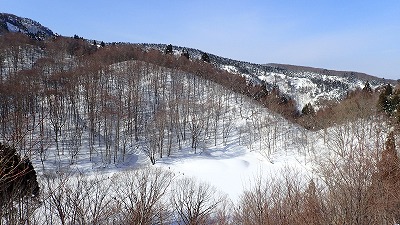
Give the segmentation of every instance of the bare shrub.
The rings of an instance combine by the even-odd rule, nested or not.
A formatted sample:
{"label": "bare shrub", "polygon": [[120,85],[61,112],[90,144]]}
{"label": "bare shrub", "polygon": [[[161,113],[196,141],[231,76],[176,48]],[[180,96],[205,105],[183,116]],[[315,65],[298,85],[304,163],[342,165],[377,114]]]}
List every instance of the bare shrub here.
{"label": "bare shrub", "polygon": [[111,192],[111,181],[109,178],[102,176],[89,177],[84,175],[78,175],[60,173],[46,176],[43,187],[42,198],[42,205],[41,210],[37,212],[36,218],[43,223],[48,224],[109,224],[118,221],[119,205]]}
{"label": "bare shrub", "polygon": [[253,224],[325,224],[325,218],[322,211],[324,207],[322,200],[321,189],[316,186],[312,179],[308,185],[301,178],[305,176],[292,169],[286,168],[279,173],[281,177],[277,179],[260,175],[254,179],[252,186],[241,195],[240,200],[233,215],[234,221],[238,224],[248,225]]}
{"label": "bare shrub", "polygon": [[165,203],[165,198],[169,187],[173,181],[173,174],[160,168],[148,167],[147,168],[126,172],[122,174],[118,179],[118,183],[115,183],[116,201],[120,202],[123,221],[127,224],[170,224],[170,211]]}
{"label": "bare shrub", "polygon": [[192,225],[197,224],[208,224],[220,220],[221,222],[227,219],[227,215],[218,209],[226,201],[226,197],[217,194],[216,189],[207,183],[199,182],[192,178],[183,178],[175,183],[171,196],[171,203],[173,207],[176,220],[178,224]]}

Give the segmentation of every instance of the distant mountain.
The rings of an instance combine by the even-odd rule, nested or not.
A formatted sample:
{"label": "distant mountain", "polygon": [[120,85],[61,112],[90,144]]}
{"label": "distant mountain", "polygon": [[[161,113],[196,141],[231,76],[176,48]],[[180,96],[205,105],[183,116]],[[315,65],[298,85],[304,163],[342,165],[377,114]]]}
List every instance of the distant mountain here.
{"label": "distant mountain", "polygon": [[[282,96],[288,99],[292,99],[296,102],[296,106],[299,111],[307,104],[310,103],[317,109],[323,107],[326,102],[339,101],[345,97],[349,91],[363,87],[368,80],[373,89],[388,83],[395,85],[397,81],[380,78],[363,73],[348,71],[339,71],[301,66],[270,63],[272,64],[258,64],[240,61],[222,57],[196,49],[178,46],[172,46],[172,51],[176,56],[187,54],[192,59],[196,59],[201,60],[205,53],[211,64],[220,69],[225,70],[231,73],[238,74],[246,78],[249,85],[254,84],[263,85],[269,92],[276,88]],[[4,13],[0,13],[0,35],[9,32],[20,32],[36,39],[41,40],[54,36],[53,32],[39,23],[30,19],[20,17],[10,14]],[[145,50],[156,49],[162,52],[166,52],[167,44],[144,44],[135,44]],[[94,41],[86,40],[91,43]]]}
{"label": "distant mountain", "polygon": [[269,63],[265,65],[267,65],[275,67],[282,68],[282,69],[294,72],[302,72],[306,71],[315,73],[341,77],[351,77],[363,80],[382,81],[380,82],[395,84],[396,82],[397,81],[383,78],[379,78],[375,76],[363,73],[351,71],[344,71],[330,70],[322,68],[317,68],[305,66],[292,65],[286,64]]}
{"label": "distant mountain", "polygon": [[26,18],[18,17],[18,16],[6,13],[0,13],[0,35],[10,32],[20,32],[25,34],[29,36],[34,39],[41,40],[54,36],[54,34],[51,30],[46,27],[43,26],[39,23],[33,20]]}
{"label": "distant mountain", "polygon": [[[377,77],[363,73],[348,71],[339,71],[300,66],[280,64],[257,64],[235,60],[218,56],[195,49],[178,46],[173,46],[173,51],[175,55],[180,55],[185,52],[189,53],[191,59],[201,59],[203,54],[208,54],[211,62],[216,67],[235,74],[239,74],[247,78],[249,83],[264,85],[268,90],[277,89],[284,97],[295,100],[297,108],[300,111],[307,103],[311,103],[316,109],[323,107],[326,102],[342,100],[349,91],[364,87],[367,80],[373,88],[375,88],[389,83],[395,85],[397,81]],[[163,44],[138,44],[145,49],[156,49],[161,51],[165,51],[167,45]]]}

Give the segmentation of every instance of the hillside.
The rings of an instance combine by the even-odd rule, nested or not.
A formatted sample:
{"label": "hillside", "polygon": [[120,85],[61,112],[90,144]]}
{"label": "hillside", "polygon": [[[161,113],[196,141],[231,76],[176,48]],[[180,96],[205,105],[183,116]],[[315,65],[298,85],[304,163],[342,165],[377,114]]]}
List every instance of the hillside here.
{"label": "hillside", "polygon": [[5,34],[11,32],[19,32],[27,35],[32,38],[39,40],[43,40],[54,36],[54,33],[49,29],[43,26],[39,23],[35,21],[28,18],[23,18],[10,14],[4,13],[0,13],[0,35]]}
{"label": "hillside", "polygon": [[396,84],[396,81],[388,79],[380,78],[367,74],[358,72],[350,71],[345,71],[329,70],[321,68],[315,68],[311,67],[294,65],[282,64],[273,63],[269,63],[265,65],[267,65],[284,69],[290,71],[296,72],[300,72],[305,71],[310,72],[327,75],[342,77],[349,77],[352,79],[360,79],[365,81],[370,79],[373,83],[376,80],[385,83],[385,82],[394,85]]}
{"label": "hillside", "polygon": [[[259,85],[263,85],[268,92],[274,89],[278,89],[281,95],[294,100],[296,103],[296,108],[300,111],[307,103],[311,103],[315,108],[323,108],[326,102],[332,101],[337,102],[341,100],[351,91],[358,89],[362,89],[367,81],[375,88],[389,83],[396,86],[396,81],[385,79],[362,73],[349,71],[338,71],[300,66],[277,64],[267,64],[263,65],[239,61],[218,56],[195,49],[177,46],[173,46],[174,54],[180,55],[187,51],[191,58],[200,60],[203,54],[208,54],[210,61],[216,68],[222,69],[234,74],[238,74],[246,78],[248,82]],[[164,51],[168,45],[160,44],[139,44],[146,49],[156,49],[160,51]]]}
{"label": "hillside", "polygon": [[[49,36],[45,38],[32,37],[33,26],[39,29],[40,24],[28,19],[2,14],[4,33],[0,35],[0,140],[6,147],[0,146],[0,201],[0,223],[11,224],[302,224],[380,224],[390,221],[400,221],[399,194],[400,161],[396,153],[400,144],[398,122],[400,110],[400,92],[381,79],[353,72],[345,72],[276,64],[262,65],[228,59],[195,49],[159,44],[108,43],[100,44],[78,37]],[[19,178],[31,172],[30,161],[36,173],[40,191],[28,192],[33,175],[18,183]],[[11,158],[6,155],[8,149],[16,149]]]}
{"label": "hillside", "polygon": [[[186,52],[191,59],[200,60],[204,54],[208,55],[210,61],[216,68],[225,70],[230,73],[237,74],[246,78],[247,82],[257,85],[261,85],[268,91],[278,90],[280,95],[284,96],[285,98],[294,100],[296,108],[300,113],[305,105],[309,103],[313,105],[315,109],[324,108],[327,102],[338,102],[344,98],[351,91],[363,88],[367,81],[371,84],[373,89],[388,83],[396,86],[396,81],[385,79],[362,73],[349,71],[337,71],[310,67],[279,64],[257,64],[239,61],[218,56],[211,53],[206,53],[200,50],[187,47],[176,46],[172,46],[174,54],[179,56]],[[2,13],[0,16],[0,22],[1,26],[0,35],[10,32],[21,32],[39,40],[51,37],[54,37],[54,33],[50,30],[37,22],[26,18],[22,18],[10,14]],[[167,46],[166,44],[134,44],[147,51],[151,49],[155,49],[164,52]],[[121,44],[130,44],[128,43],[118,43]]]}

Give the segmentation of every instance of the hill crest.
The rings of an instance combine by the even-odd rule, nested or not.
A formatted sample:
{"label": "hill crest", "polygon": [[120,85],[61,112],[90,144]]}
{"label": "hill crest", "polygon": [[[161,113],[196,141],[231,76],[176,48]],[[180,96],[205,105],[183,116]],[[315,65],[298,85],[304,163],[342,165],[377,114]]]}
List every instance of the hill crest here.
{"label": "hill crest", "polygon": [[20,17],[12,14],[6,13],[0,13],[0,35],[5,34],[10,32],[15,33],[20,32],[27,35],[32,38],[39,40],[47,39],[48,38],[54,36],[54,34],[49,28],[45,27],[38,22],[31,19],[27,18]]}

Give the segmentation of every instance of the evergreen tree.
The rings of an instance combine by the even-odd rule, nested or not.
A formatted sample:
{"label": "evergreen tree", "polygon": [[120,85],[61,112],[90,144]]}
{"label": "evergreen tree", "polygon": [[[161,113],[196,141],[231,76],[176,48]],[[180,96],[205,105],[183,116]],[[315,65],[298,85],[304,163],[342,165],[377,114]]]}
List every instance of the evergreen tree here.
{"label": "evergreen tree", "polygon": [[396,98],[392,95],[393,91],[393,89],[391,85],[389,83],[385,88],[383,92],[380,93],[378,101],[378,105],[381,110],[385,112],[389,115],[392,115],[393,112],[396,108],[397,104],[396,102],[398,98]]}
{"label": "evergreen tree", "polygon": [[204,52],[201,57],[202,61],[210,63],[211,62],[208,54]]}
{"label": "evergreen tree", "polygon": [[382,160],[386,160],[390,158],[393,158],[393,160],[397,161],[399,160],[397,154],[396,150],[395,141],[394,133],[392,130],[389,134],[385,143],[385,149],[382,153]]}
{"label": "evergreen tree", "polygon": [[395,136],[392,130],[387,137],[384,150],[381,152],[381,156],[376,165],[376,172],[374,172],[368,192],[367,203],[370,207],[367,208],[368,212],[375,224],[389,224],[389,221],[395,223],[400,221],[400,192],[399,188],[400,182],[400,161],[397,152],[395,142]]}
{"label": "evergreen tree", "polygon": [[400,161],[396,149],[394,132],[392,130],[389,134],[385,143],[385,149],[382,153],[381,158],[377,165],[377,174],[375,182],[376,190],[374,194],[377,199],[374,204],[378,207],[382,207],[380,209],[381,213],[384,212],[385,217],[390,219],[394,221],[400,221],[400,193],[399,189],[400,181]]}
{"label": "evergreen tree", "polygon": [[182,56],[183,56],[188,59],[190,59],[190,57],[189,53],[185,48],[182,52]]}
{"label": "evergreen tree", "polygon": [[388,108],[389,108],[388,104],[389,104],[388,100],[388,96],[385,95],[385,91],[384,91],[380,93],[378,101],[378,105],[379,109],[385,112],[387,112]]}
{"label": "evergreen tree", "polygon": [[21,158],[16,152],[15,148],[4,145],[0,143],[0,210],[3,207],[7,207],[12,202],[18,200],[24,196],[28,197],[37,196],[39,193],[39,188],[35,171],[32,164],[28,158]]}
{"label": "evergreen tree", "polygon": [[396,114],[397,122],[400,123],[400,105],[399,103],[396,110]]}
{"label": "evergreen tree", "polygon": [[167,45],[167,46],[165,50],[165,54],[172,54],[173,53],[173,49],[172,44],[171,44]]}
{"label": "evergreen tree", "polygon": [[[391,116],[392,116],[396,117],[398,122],[400,122],[400,89],[394,90],[392,87],[392,94],[386,97],[386,112]],[[388,93],[391,91],[389,90],[387,92]],[[386,91],[384,92],[386,93]]]}
{"label": "evergreen tree", "polygon": [[371,87],[369,82],[367,80],[363,89],[364,92],[367,93],[372,93],[373,91]]}
{"label": "evergreen tree", "polygon": [[393,91],[393,87],[389,84],[388,83],[385,87],[385,88],[384,92],[386,96],[388,96],[392,95]]}
{"label": "evergreen tree", "polygon": [[394,183],[398,183],[400,180],[400,161],[396,150],[394,133],[392,130],[387,137],[385,144],[385,149],[382,153],[381,159],[378,163],[378,177],[379,181],[384,182],[386,186],[387,185],[391,186],[393,182]]}
{"label": "evergreen tree", "polygon": [[314,115],[315,113],[315,111],[312,105],[310,104],[312,103],[307,103],[303,108],[302,110],[302,114],[305,115]]}

